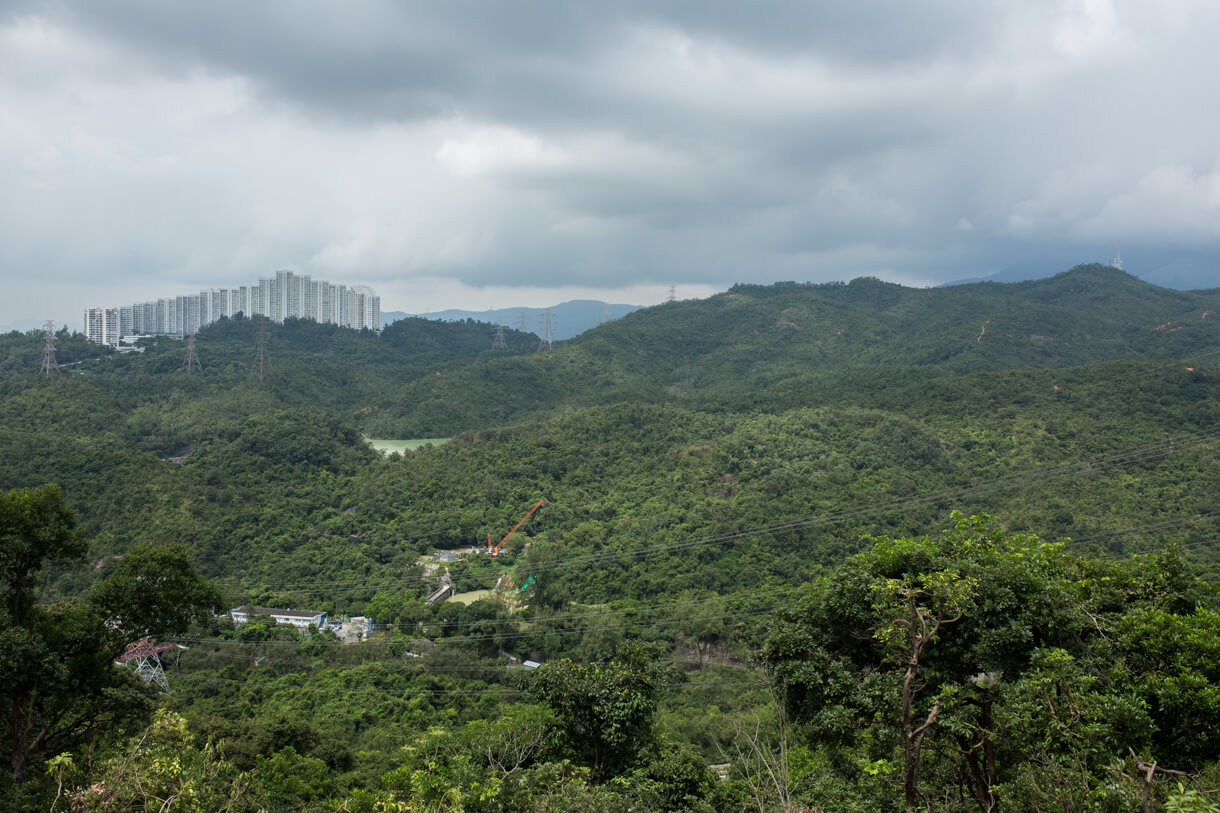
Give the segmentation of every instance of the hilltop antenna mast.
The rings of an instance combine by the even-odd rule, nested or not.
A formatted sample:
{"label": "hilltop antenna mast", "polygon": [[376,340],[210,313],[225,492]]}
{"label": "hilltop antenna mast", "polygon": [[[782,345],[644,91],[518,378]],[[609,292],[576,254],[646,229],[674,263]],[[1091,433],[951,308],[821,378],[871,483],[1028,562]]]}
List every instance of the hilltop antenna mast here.
{"label": "hilltop antenna mast", "polygon": [[1111,264],[1112,267],[1119,270],[1123,270],[1123,265],[1121,256],[1120,252],[1116,250],[1116,254]]}
{"label": "hilltop antenna mast", "polygon": [[542,336],[540,340],[539,347],[540,351],[544,349],[549,350],[553,349],[553,337],[552,314],[549,309],[544,312],[542,323]]}
{"label": "hilltop antenna mast", "polygon": [[267,320],[264,316],[259,322],[258,331],[256,335],[256,358],[251,369],[251,376],[256,376],[260,384],[271,375],[271,369],[266,357],[267,334],[266,330]]}
{"label": "hilltop antenna mast", "polygon": [[505,329],[502,323],[496,322],[492,346],[492,350],[506,350],[507,346],[505,336]]}
{"label": "hilltop antenna mast", "polygon": [[54,327],[54,322],[48,319],[44,324],[44,350],[42,364],[40,368],[40,372],[50,375],[60,373],[60,368],[56,360],[56,353]]}
{"label": "hilltop antenna mast", "polygon": [[187,334],[186,341],[186,356],[182,368],[189,373],[195,371],[202,372],[202,367],[196,352],[195,337],[193,330]]}

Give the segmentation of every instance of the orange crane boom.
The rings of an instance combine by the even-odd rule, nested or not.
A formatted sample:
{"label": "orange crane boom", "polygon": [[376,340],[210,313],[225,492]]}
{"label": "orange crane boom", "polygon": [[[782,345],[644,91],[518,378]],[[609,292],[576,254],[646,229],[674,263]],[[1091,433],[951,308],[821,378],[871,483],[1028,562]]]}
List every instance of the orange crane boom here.
{"label": "orange crane boom", "polygon": [[517,524],[504,536],[490,553],[493,557],[498,555],[503,545],[539,508],[547,502],[546,498],[541,498]]}

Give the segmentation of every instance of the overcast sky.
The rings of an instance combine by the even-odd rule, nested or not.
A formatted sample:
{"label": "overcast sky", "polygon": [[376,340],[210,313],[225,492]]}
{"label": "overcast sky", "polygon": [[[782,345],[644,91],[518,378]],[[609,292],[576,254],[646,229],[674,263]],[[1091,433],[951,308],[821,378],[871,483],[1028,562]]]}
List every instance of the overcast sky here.
{"label": "overcast sky", "polygon": [[578,297],[637,304],[707,295],[739,281],[828,280],[868,275],[925,286],[1027,264],[1061,268],[1122,253],[1130,271],[1185,256],[1220,257],[1220,4],[1212,0],[932,0],[928,2],[598,2],[334,0],[0,2],[0,325],[50,318],[79,324],[80,310],[251,282],[280,268],[379,290],[384,310],[545,306]]}

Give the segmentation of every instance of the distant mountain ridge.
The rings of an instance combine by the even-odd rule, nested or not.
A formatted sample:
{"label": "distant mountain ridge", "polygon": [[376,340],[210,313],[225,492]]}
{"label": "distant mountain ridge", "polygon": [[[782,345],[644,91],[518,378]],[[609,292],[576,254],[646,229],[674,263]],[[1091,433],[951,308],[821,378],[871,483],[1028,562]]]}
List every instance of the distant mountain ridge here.
{"label": "distant mountain ridge", "polygon": [[[74,364],[73,387],[113,368],[115,375],[151,376],[157,387],[193,387],[226,404],[239,389],[252,399],[268,398],[281,408],[310,405],[342,416],[369,437],[440,437],[547,416],[566,410],[622,403],[679,404],[690,409],[740,413],[862,403],[875,392],[875,407],[888,408],[897,383],[906,387],[986,372],[1058,368],[1135,359],[1184,360],[1186,366],[1205,362],[1220,344],[1220,291],[1181,291],[1155,286],[1117,269],[1097,264],[1078,267],[1043,280],[1005,284],[991,282],[938,288],[911,288],[864,277],[848,283],[743,284],[706,299],[677,301],[635,310],[565,341],[556,323],[554,348],[542,349],[537,335],[506,326],[504,347],[497,346],[491,324],[473,320],[400,319],[374,335],[295,319],[271,330],[267,350],[273,375],[262,387],[250,383],[257,328],[251,320],[224,320],[196,336],[203,376],[185,376],[182,342],[162,339],[137,358],[119,358],[80,338],[59,343],[59,361]],[[42,339],[36,335],[8,336],[9,357],[0,359],[0,374],[34,374],[42,360]],[[192,441],[173,425],[149,447],[171,452]]]}
{"label": "distant mountain ridge", "polygon": [[742,285],[703,300],[673,302],[637,311],[556,346],[553,352],[481,358],[476,365],[451,367],[444,374],[410,381],[383,398],[378,420],[394,425],[399,436],[433,437],[518,420],[532,413],[629,401],[656,403],[679,402],[691,408],[734,411],[783,410],[829,403],[829,393],[889,388],[891,381],[913,382],[992,371],[1064,367],[1128,359],[1182,359],[1214,348],[1220,339],[1220,291],[1179,291],[1155,286],[1113,267],[1096,264],[1076,267],[1047,279],[1009,284],[980,283],[942,288],[912,288],[863,277],[850,283]]}
{"label": "distant mountain ridge", "polygon": [[611,304],[594,300],[572,300],[547,308],[521,307],[474,311],[452,309],[429,313],[410,314],[397,311],[383,311],[381,315],[383,326],[409,316],[438,321],[463,321],[468,319],[493,324],[501,324],[507,327],[541,336],[546,313],[551,312],[552,338],[557,341],[572,338],[607,321],[612,321],[644,307],[639,305]]}
{"label": "distant mountain ridge", "polygon": [[[1147,262],[1128,260],[1120,270],[1148,283],[1181,291],[1214,289],[1220,286],[1220,265],[1214,256],[1201,253],[1167,258],[1158,257]],[[1046,279],[1060,273],[1062,267],[1052,262],[1034,262],[1005,268],[988,275],[964,278],[943,283],[937,287],[947,287],[980,282],[1012,283]]]}

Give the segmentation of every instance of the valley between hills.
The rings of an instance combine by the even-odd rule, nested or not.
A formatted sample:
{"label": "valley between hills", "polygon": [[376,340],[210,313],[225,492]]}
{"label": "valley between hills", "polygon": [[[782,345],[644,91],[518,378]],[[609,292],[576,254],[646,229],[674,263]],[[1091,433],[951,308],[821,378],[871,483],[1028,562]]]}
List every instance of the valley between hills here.
{"label": "valley between hills", "polygon": [[[647,307],[540,351],[537,335],[507,329],[497,349],[491,324],[400,319],[377,334],[294,320],[268,327],[267,376],[251,376],[257,324],[224,318],[195,337],[201,370],[190,369],[182,341],[150,337],[139,352],[118,354],[65,332],[55,336],[59,373],[39,373],[45,338],[37,332],[0,335],[1,681],[9,693],[3,796],[7,809],[148,810],[152,800],[196,810],[492,811],[505,810],[1213,810],[1220,787],[1220,290],[1169,291],[1093,264],[1038,281],[913,289],[865,278],[844,284],[740,285],[709,299]],[[309,611],[300,625],[276,622],[269,610]],[[384,454],[367,440],[421,441]]]}

